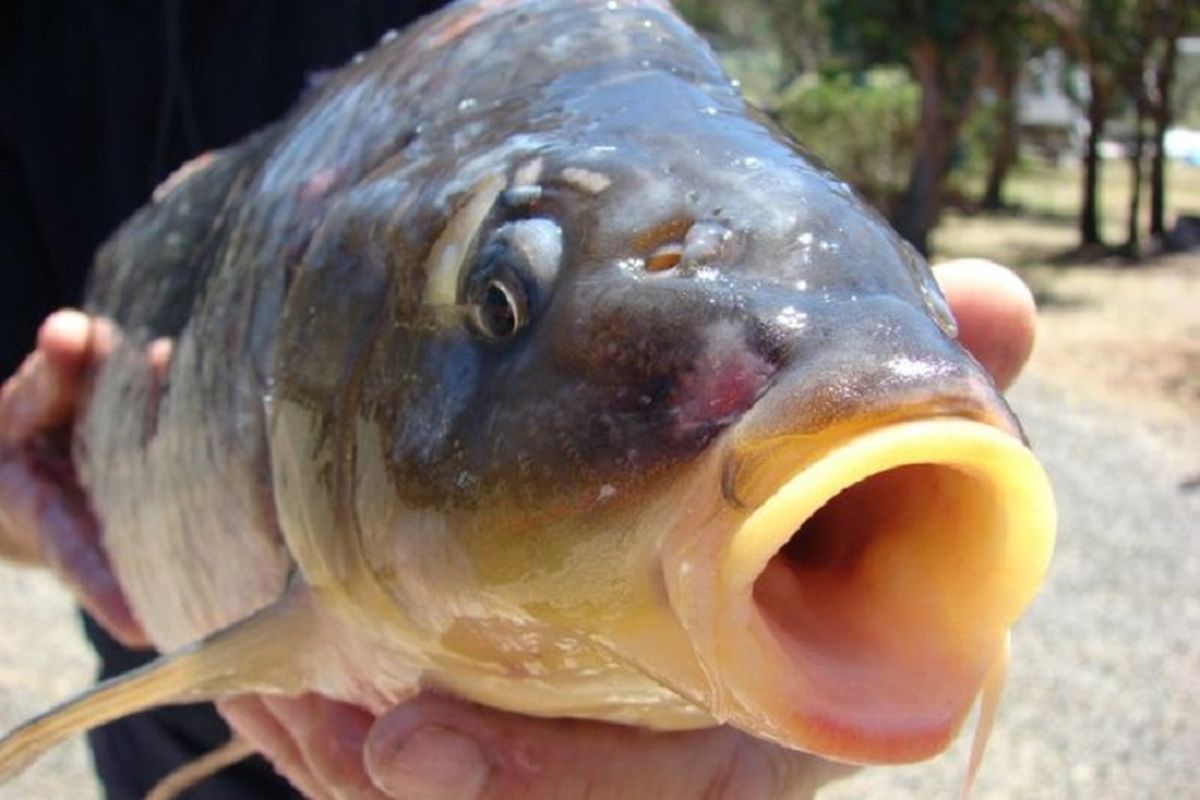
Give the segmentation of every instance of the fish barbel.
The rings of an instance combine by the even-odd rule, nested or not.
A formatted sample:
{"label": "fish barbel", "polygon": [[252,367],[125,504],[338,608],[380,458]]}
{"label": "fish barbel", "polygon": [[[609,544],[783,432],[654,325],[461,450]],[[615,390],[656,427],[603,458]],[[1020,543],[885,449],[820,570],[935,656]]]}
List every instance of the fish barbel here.
{"label": "fish barbel", "polygon": [[[706,45],[665,3],[649,0],[462,1],[381,43],[312,90],[287,118],[174,180],[100,251],[85,307],[114,323],[114,352],[97,372],[76,432],[75,462],[104,528],[104,547],[137,618],[165,656],[22,727],[0,743],[0,775],[10,773],[64,736],[149,705],[247,692],[317,692],[380,712],[423,687],[526,714],[591,718],[667,730],[727,724],[788,747],[855,764],[913,762],[945,749],[1005,651],[1008,632],[1042,582],[1052,548],[1055,515],[1048,481],[989,376],[954,340],[954,324],[925,262],[846,186],[745,105]],[[169,363],[146,357],[169,346]]]}

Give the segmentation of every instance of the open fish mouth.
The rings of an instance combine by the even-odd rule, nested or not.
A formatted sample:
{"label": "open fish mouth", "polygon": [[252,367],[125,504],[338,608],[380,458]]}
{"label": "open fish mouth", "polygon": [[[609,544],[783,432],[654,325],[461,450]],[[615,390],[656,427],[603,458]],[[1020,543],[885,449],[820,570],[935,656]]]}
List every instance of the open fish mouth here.
{"label": "open fish mouth", "polygon": [[[716,563],[704,579],[675,580],[671,599],[714,686],[722,687],[714,705],[723,716],[767,728],[778,741],[835,759],[859,763],[901,763],[931,757],[947,747],[979,693],[991,666],[1003,657],[1009,629],[1031,601],[1046,572],[1054,540],[1055,512],[1048,478],[1030,451],[1012,435],[983,423],[956,417],[895,423],[854,436],[793,469],[724,536],[706,555]],[[787,461],[786,440],[765,457]],[[713,592],[711,603],[698,598],[703,591]]]}

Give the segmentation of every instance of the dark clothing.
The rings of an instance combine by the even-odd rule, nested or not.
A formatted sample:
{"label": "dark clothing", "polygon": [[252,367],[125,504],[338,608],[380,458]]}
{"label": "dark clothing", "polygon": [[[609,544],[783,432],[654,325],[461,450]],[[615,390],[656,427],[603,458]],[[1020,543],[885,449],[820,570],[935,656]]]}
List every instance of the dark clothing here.
{"label": "dark clothing", "polygon": [[6,288],[0,296],[0,368],[6,376],[32,345],[32,331],[49,310],[77,302],[94,250],[121,221],[147,200],[153,188],[177,166],[202,151],[227,145],[280,116],[293,104],[309,74],[341,65],[357,51],[372,46],[387,29],[400,27],[442,3],[385,0],[11,0],[0,4],[0,216]]}
{"label": "dark clothing", "polygon": [[[442,3],[379,0],[11,0],[0,4],[0,265],[5,279],[0,298],[0,376],[10,375],[32,347],[38,323],[53,309],[79,303],[93,251],[122,220],[146,201],[154,187],[182,162],[206,150],[226,145],[285,113],[312,73],[340,65],[392,28],[399,28]],[[90,735],[98,771],[110,798],[140,798],[163,774],[225,742],[229,733],[210,705],[160,709],[119,720]],[[261,759],[222,773],[185,794],[186,799],[296,796]],[[102,658],[102,676],[111,676],[154,656],[125,650],[88,619],[86,629]]]}

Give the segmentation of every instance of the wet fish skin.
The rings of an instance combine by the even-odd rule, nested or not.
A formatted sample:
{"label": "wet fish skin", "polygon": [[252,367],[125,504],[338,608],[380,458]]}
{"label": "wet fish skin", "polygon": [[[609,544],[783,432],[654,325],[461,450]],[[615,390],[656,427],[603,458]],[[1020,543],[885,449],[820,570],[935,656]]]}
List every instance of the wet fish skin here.
{"label": "wet fish skin", "polygon": [[[992,627],[1011,621],[1007,607],[994,618],[938,710],[871,740],[857,717],[811,736],[724,683],[720,639],[703,620],[721,609],[724,541],[810,463],[829,464],[846,441],[891,454],[885,433],[913,420],[970,420],[1019,438],[1019,426],[983,370],[952,340],[953,324],[925,263],[846,186],[745,105],[704,43],[663,2],[460,2],[364,55],[312,92],[286,120],[215,158],[132,219],[101,252],[86,309],[116,322],[121,343],[95,384],[77,435],[77,465],[105,528],[105,548],[137,614],[158,646],[170,650],[219,632],[179,658],[205,662],[187,687],[165,679],[155,695],[314,690],[382,710],[420,684],[528,713],[583,716],[671,729],[728,722],[763,737],[851,761],[913,760],[944,746],[1000,647]],[[488,335],[479,318],[483,296],[498,284],[520,300],[514,335]],[[174,340],[169,368],[159,375],[144,358],[147,345],[164,336]],[[985,437],[978,443],[1006,463],[1026,457]],[[928,480],[968,492],[952,468]],[[1040,575],[1040,549],[1025,572]]]}
{"label": "wet fish skin", "polygon": [[[144,620],[160,645],[177,647],[276,598],[289,568],[274,525],[262,397],[295,397],[316,412],[288,429],[292,437],[344,428],[352,413],[387,417],[395,489],[430,507],[469,504],[576,507],[606,485],[619,491],[700,451],[742,407],[657,435],[677,414],[675,391],[701,346],[688,314],[729,319],[730,346],[755,377],[740,405],[756,400],[796,336],[769,323],[771,312],[827,306],[826,297],[893,295],[920,309],[931,282],[888,228],[841,183],[803,157],[780,134],[751,116],[705,45],[662,4],[533,3],[464,5],[420,25],[330,79],[283,123],[227,153],[129,224],[103,251],[86,308],[116,320],[133,341],[179,334],[156,426],[138,476],[103,468],[141,452],[151,433],[121,409],[133,384],[146,380],[138,358],[122,359],[86,417],[82,474],[99,498],[138,498],[136,508],[103,508],[119,575],[139,607],[161,609]],[[461,198],[488,174],[509,174],[538,159],[545,179],[537,211],[564,225],[564,273],[547,316],[508,353],[470,336],[427,336],[441,325],[422,300],[426,252]],[[710,222],[731,239],[707,266],[685,265],[671,277],[627,275],[620,268],[685,232],[687,220]],[[193,586],[177,586],[158,565],[168,535],[175,559],[195,564]],[[614,183],[593,197],[562,179],[567,169],[585,170]],[[245,552],[247,538],[253,545],[244,572],[209,563],[212,553]],[[345,388],[355,368],[363,377],[362,398],[347,398]],[[385,315],[398,335],[368,343]],[[312,458],[332,464],[338,455],[315,447]],[[168,298],[156,304],[148,286],[162,286]],[[359,364],[372,345],[378,368]],[[768,305],[744,309],[754,293]]]}

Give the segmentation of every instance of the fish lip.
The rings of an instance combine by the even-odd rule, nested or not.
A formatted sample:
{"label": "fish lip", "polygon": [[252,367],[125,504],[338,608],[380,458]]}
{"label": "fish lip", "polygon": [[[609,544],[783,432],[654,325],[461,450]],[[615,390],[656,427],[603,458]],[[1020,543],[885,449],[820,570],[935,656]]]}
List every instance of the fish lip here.
{"label": "fish lip", "polygon": [[[707,576],[669,588],[673,607],[692,639],[712,692],[707,702],[718,717],[767,738],[832,759],[854,763],[905,763],[930,757],[945,749],[959,728],[1008,629],[1032,599],[1045,574],[1053,541],[1054,514],[1048,479],[1015,432],[971,419],[909,418],[873,425],[792,459],[768,476],[767,484],[735,495],[750,506],[728,506],[725,516],[697,535],[709,543],[685,545],[692,564],[706,553],[713,563],[709,570],[690,570]],[[1032,533],[1015,535],[1022,550],[1007,561],[988,562],[989,576],[1015,574],[1013,578],[991,577],[1003,596],[994,606],[972,594],[969,598],[986,618],[959,651],[947,644],[962,668],[948,661],[943,673],[953,685],[942,694],[931,690],[929,707],[891,720],[887,708],[905,706],[885,697],[878,714],[845,701],[846,686],[825,679],[821,669],[788,658],[759,603],[756,590],[767,565],[810,519],[844,492],[902,467],[929,463],[940,473],[979,471],[962,479],[999,493],[999,501],[980,512],[1002,517],[1003,501],[1019,502],[1013,518],[1029,520]],[[806,492],[811,510],[801,513],[777,497],[788,490]],[[805,696],[806,669],[833,687]],[[855,467],[856,449],[880,457],[868,468]],[[766,457],[778,459],[787,437],[772,438]],[[765,525],[754,520],[764,512],[782,514],[783,521]],[[736,459],[735,447],[723,454],[726,466]],[[948,572],[943,561],[935,561],[938,576]],[[663,563],[668,574],[673,566],[671,553]],[[816,652],[808,657],[818,662],[828,654]],[[853,658],[846,663],[856,668],[865,660]]]}
{"label": "fish lip", "polygon": [[[731,428],[722,453],[721,496],[733,508],[749,511],[758,506],[787,480],[786,476],[796,474],[851,439],[898,425],[936,418],[956,419],[979,423],[1005,433],[1027,447],[1028,440],[1016,417],[1002,404],[1000,409],[969,402],[939,407],[933,404],[918,406],[903,406],[888,413],[865,418],[851,418],[825,429],[797,430],[760,437],[747,430],[757,421],[747,421],[748,414],[739,419]],[[765,463],[770,468],[767,474],[757,474]]]}

